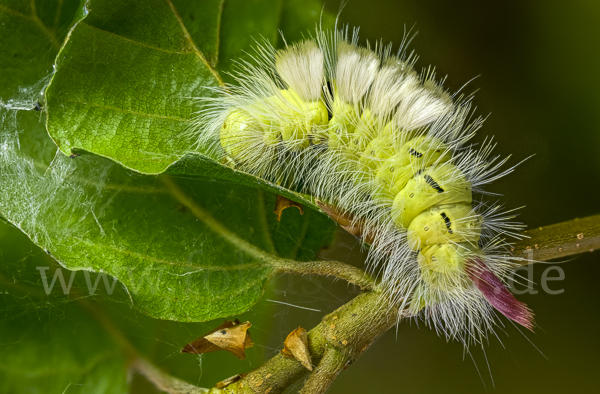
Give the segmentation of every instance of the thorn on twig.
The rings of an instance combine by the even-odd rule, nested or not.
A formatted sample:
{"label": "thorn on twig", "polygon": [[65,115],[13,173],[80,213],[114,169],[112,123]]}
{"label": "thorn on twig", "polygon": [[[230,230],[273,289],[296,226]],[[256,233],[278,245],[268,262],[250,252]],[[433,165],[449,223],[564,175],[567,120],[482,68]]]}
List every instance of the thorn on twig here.
{"label": "thorn on twig", "polygon": [[284,357],[297,360],[306,368],[310,371],[313,371],[311,356],[308,347],[307,331],[301,327],[299,327],[288,335],[284,343],[284,348],[281,352]]}

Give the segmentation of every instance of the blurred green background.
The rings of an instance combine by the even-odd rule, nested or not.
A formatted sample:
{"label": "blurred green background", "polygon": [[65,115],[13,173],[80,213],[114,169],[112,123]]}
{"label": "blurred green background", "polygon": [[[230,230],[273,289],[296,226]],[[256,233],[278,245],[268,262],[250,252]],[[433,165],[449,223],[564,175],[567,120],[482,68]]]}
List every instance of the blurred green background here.
{"label": "blurred green background", "polygon": [[[511,208],[521,207],[519,219],[533,228],[600,212],[600,76],[600,1],[395,1],[373,0],[369,2],[349,1],[340,17],[341,22],[361,27],[361,39],[401,42],[405,27],[420,31],[411,46],[420,55],[416,68],[435,65],[439,76],[448,75],[446,86],[453,92],[477,75],[465,91],[479,90],[474,101],[481,115],[490,114],[478,139],[493,135],[501,155],[513,154],[512,164],[534,155],[509,176],[491,185],[490,190],[505,195],[499,199]],[[137,375],[128,376],[130,385],[102,387],[101,376],[125,374],[116,356],[120,351],[97,322],[106,320],[156,364],[172,374],[206,387],[229,376],[259,366],[263,358],[275,355],[287,333],[300,325],[307,328],[317,324],[322,316],[357,294],[354,288],[324,279],[282,276],[270,285],[265,300],[239,319],[253,321],[252,333],[257,345],[249,351],[250,359],[241,363],[228,354],[211,354],[201,358],[178,354],[179,347],[210,329],[213,324],[186,324],[156,321],[138,314],[127,305],[127,296],[119,287],[116,296],[64,296],[55,292],[49,298],[42,294],[36,266],[52,264],[51,259],[17,231],[0,222],[0,322],[2,329],[0,359],[3,375],[22,383],[23,392],[39,392],[29,383],[51,382],[61,373],[72,374],[62,387],[65,392],[154,392],[154,388]],[[536,311],[537,333],[522,333],[510,324],[484,350],[472,348],[472,359],[458,343],[447,343],[430,329],[404,321],[396,332],[388,332],[334,383],[331,393],[378,393],[383,392],[438,393],[491,392],[529,393],[598,392],[600,305],[600,252],[581,255],[561,265],[566,279],[550,283],[552,289],[565,289],[562,294],[525,294],[518,297]],[[350,236],[340,233],[337,242],[322,255],[361,265],[359,245]],[[532,279],[539,284],[546,264],[534,266]],[[72,358],[71,370],[56,366],[67,357]],[[336,14],[339,4],[328,0],[326,9]],[[101,352],[90,361],[90,351],[101,347]],[[74,285],[86,288],[81,274]],[[279,304],[269,300],[284,302],[315,311]]]}

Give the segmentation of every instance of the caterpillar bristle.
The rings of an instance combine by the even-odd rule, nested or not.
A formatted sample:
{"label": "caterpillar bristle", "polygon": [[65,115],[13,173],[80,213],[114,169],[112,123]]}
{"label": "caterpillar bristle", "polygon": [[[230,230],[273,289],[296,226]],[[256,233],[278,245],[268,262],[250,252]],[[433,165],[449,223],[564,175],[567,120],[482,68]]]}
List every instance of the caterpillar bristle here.
{"label": "caterpillar bristle", "polygon": [[533,325],[531,311],[513,297],[505,287],[515,263],[508,253],[508,238],[518,238],[522,226],[514,221],[513,211],[503,211],[500,205],[474,200],[474,194],[485,193],[484,186],[511,172],[515,167],[505,168],[507,158],[493,155],[494,144],[491,138],[478,147],[468,144],[485,119],[472,114],[472,95],[450,94],[435,77],[435,70],[429,67],[420,75],[414,70],[415,54],[406,52],[407,39],[402,44],[401,51],[393,56],[390,45],[359,46],[357,28],[349,36],[347,27],[341,30],[325,31],[317,29],[315,36],[277,50],[266,41],[259,43],[249,61],[239,61],[233,76],[238,84],[215,89],[216,97],[203,98],[205,106],[197,115],[192,132],[205,153],[236,168],[315,197],[322,209],[343,227],[369,245],[367,263],[370,271],[380,276],[383,296],[392,298],[398,305],[399,317],[408,315],[422,319],[447,339],[456,339],[466,344],[481,343],[498,323],[494,308],[510,319],[531,329]]}
{"label": "caterpillar bristle", "polygon": [[275,55],[275,68],[282,80],[286,83],[288,87],[299,95],[302,100],[309,102],[320,101],[325,80],[324,69],[324,57],[323,52],[314,40],[308,39],[297,44],[289,45],[286,49],[277,51]]}
{"label": "caterpillar bristle", "polygon": [[[354,44],[343,41],[338,44],[337,51],[337,62],[335,68],[335,72],[332,76],[335,81],[335,93],[337,93],[342,101],[354,107],[358,105],[367,93],[373,82],[379,68],[380,60],[378,56],[373,52],[365,48],[361,48]],[[355,76],[360,74],[361,78]]]}

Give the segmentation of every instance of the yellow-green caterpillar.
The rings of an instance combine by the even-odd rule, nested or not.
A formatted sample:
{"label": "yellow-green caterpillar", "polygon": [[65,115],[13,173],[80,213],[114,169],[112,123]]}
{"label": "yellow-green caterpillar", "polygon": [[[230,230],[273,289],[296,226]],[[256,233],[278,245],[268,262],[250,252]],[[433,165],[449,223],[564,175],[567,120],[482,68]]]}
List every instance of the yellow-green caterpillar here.
{"label": "yellow-green caterpillar", "polygon": [[349,37],[347,30],[323,31],[317,29],[315,37],[276,51],[269,43],[260,45],[252,62],[241,61],[235,76],[238,84],[218,89],[218,94],[198,116],[194,132],[201,146],[212,145],[214,154],[231,166],[309,194],[349,214],[355,223],[360,223],[363,237],[374,240],[369,250],[369,263],[380,270],[386,296],[395,297],[405,313],[423,317],[448,337],[477,342],[494,324],[494,308],[528,328],[532,328],[532,312],[509,293],[505,285],[512,264],[505,251],[504,236],[519,229],[494,207],[490,208],[473,198],[483,185],[511,171],[499,171],[505,161],[491,155],[493,146],[487,142],[478,150],[466,144],[481,125],[482,118],[473,118],[469,97],[451,95],[437,82],[432,71],[419,74],[414,70],[415,56],[405,53],[403,44],[398,54],[392,54],[390,46],[359,47],[356,32]]}

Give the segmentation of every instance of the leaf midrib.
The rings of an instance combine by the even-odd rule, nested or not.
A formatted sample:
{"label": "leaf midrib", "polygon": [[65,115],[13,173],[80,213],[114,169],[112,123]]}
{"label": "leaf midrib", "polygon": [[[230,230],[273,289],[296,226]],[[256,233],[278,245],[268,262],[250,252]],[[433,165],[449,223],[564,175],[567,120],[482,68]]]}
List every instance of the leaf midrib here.
{"label": "leaf midrib", "polygon": [[198,272],[203,271],[232,271],[256,268],[261,268],[268,267],[268,265],[261,263],[251,263],[226,267],[220,266],[206,266],[191,264],[182,264],[178,261],[172,261],[164,259],[160,259],[155,257],[121,248],[114,245],[110,245],[104,244],[100,245],[85,239],[73,236],[72,239],[96,249],[108,249],[116,251],[123,255],[133,256],[142,260],[146,260],[151,262],[185,268],[199,268]]}
{"label": "leaf midrib", "polygon": [[170,54],[185,55],[192,54],[195,52],[191,51],[183,52],[173,51],[161,48],[154,46],[138,41],[123,36],[100,28],[89,24],[83,20],[78,24],[83,25],[102,33],[110,36],[115,37],[134,44],[154,50],[165,52]]}
{"label": "leaf midrib", "polygon": [[166,0],[179,24],[181,29],[191,46],[193,50],[213,75],[220,85],[225,85],[217,71],[211,66],[202,52],[198,48],[193,39],[189,33],[179,14],[174,6],[170,0]]}
{"label": "leaf midrib", "polygon": [[140,112],[135,111],[126,109],[113,107],[92,102],[87,102],[64,97],[62,100],[66,102],[70,102],[80,104],[87,106],[96,107],[106,109],[113,111],[136,115],[143,117],[171,120],[173,121],[190,123],[189,119],[178,118],[169,116]]}

